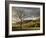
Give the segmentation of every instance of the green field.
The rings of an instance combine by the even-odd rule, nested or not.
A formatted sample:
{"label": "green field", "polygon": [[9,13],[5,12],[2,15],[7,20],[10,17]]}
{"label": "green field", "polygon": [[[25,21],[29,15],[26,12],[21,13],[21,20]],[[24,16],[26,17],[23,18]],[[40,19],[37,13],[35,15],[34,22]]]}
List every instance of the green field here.
{"label": "green field", "polygon": [[16,23],[12,23],[13,27],[12,25],[12,31],[19,31],[30,30],[40,30],[40,20],[29,20],[27,21],[28,20],[25,21]]}

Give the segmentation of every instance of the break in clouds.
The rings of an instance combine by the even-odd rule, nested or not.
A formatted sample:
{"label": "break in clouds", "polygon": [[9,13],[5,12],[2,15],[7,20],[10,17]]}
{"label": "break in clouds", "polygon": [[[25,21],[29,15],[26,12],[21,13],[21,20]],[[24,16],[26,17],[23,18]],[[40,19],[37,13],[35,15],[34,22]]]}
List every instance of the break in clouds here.
{"label": "break in clouds", "polygon": [[18,10],[22,11],[21,14],[23,11],[24,16],[22,17],[25,18],[31,17],[29,18],[34,17],[39,17],[40,15],[40,8],[34,8],[30,7],[32,8],[27,7],[29,8],[23,7],[12,7],[12,16],[15,17],[16,13],[20,13],[16,11]]}

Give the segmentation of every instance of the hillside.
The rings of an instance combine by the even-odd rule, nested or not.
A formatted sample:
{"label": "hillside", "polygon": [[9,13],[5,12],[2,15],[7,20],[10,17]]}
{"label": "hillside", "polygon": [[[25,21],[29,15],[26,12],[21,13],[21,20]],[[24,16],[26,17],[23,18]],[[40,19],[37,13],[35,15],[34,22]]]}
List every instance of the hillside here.
{"label": "hillside", "polygon": [[[21,30],[39,30],[40,29],[40,19],[37,19],[37,20],[24,20],[23,22],[20,21],[20,22],[17,22],[17,23],[12,23],[12,25],[15,25],[12,28],[13,31],[18,31],[18,30],[21,31]],[[22,24],[21,24],[22,23]]]}

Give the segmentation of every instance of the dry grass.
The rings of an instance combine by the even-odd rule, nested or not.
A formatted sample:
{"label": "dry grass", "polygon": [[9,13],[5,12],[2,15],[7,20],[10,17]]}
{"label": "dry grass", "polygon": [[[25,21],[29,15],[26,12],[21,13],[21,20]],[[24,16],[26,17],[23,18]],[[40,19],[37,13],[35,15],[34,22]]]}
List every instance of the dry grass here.
{"label": "dry grass", "polygon": [[[33,21],[26,22],[22,22],[22,26],[21,23],[15,24],[16,23],[11,24],[14,25],[12,28],[13,31],[24,30],[39,30],[40,28],[40,20],[31,20]],[[21,27],[21,28],[20,29],[20,27]]]}

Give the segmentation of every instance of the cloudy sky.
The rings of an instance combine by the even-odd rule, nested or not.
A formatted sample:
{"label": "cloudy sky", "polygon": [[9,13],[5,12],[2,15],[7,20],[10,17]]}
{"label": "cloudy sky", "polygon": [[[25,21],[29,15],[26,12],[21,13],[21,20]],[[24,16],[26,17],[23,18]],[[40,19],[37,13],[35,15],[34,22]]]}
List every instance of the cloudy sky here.
{"label": "cloudy sky", "polygon": [[31,8],[27,7],[29,8],[25,7],[12,7],[12,16],[15,17],[15,15],[19,14],[20,13],[16,11],[18,10],[23,12],[20,12],[24,14],[23,18],[24,17],[25,18],[30,17],[34,17],[32,16],[36,17],[40,16],[40,8]]}

